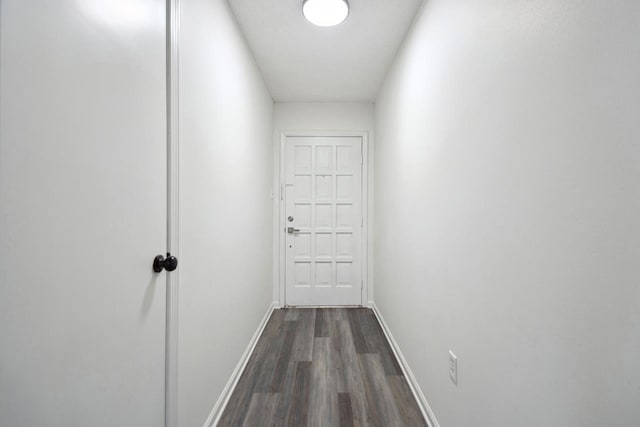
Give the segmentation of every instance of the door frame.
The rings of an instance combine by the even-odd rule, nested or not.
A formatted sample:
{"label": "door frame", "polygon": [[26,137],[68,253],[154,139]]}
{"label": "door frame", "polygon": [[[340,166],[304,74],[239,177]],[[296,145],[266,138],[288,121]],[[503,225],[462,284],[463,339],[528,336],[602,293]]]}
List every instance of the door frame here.
{"label": "door frame", "polygon": [[278,259],[278,286],[277,295],[280,306],[284,307],[288,306],[286,298],[286,223],[285,218],[286,206],[284,198],[285,194],[285,161],[286,139],[290,137],[360,137],[362,141],[362,168],[361,191],[362,216],[361,247],[361,276],[362,280],[361,289],[361,306],[366,307],[368,303],[369,272],[369,225],[368,192],[369,178],[368,174],[369,144],[367,131],[304,131],[282,130],[280,134],[278,198],[277,220],[273,222],[277,225]]}
{"label": "door frame", "polygon": [[[166,113],[167,185],[167,235],[166,250],[179,259],[179,148],[179,46],[180,0],[166,0],[166,10],[165,38],[166,46]],[[172,272],[166,272],[165,375],[165,427],[178,427],[178,322],[179,268]]]}

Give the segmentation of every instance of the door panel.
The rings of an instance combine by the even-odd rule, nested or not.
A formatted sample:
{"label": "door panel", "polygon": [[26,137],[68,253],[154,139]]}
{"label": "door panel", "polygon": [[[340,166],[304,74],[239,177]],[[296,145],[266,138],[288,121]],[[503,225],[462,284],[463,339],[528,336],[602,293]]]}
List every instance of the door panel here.
{"label": "door panel", "polygon": [[287,305],[361,305],[361,293],[362,189],[362,139],[358,137],[287,137],[285,141],[285,203],[286,207],[287,227],[295,230],[286,232],[285,246],[286,259],[285,286]]}
{"label": "door panel", "polygon": [[160,426],[164,425],[165,273],[155,274],[150,267],[154,254],[162,253],[166,245],[165,7],[163,0],[59,0],[1,0],[0,9],[0,426]]}

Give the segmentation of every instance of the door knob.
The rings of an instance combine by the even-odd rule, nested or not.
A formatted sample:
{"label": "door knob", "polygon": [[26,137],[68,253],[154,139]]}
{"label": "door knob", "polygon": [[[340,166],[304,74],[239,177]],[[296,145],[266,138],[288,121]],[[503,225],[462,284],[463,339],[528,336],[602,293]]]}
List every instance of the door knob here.
{"label": "door knob", "polygon": [[164,269],[168,271],[173,271],[177,268],[178,262],[177,258],[169,253],[167,253],[167,257],[161,256],[163,255],[158,255],[154,258],[153,267],[154,272],[159,273]]}
{"label": "door knob", "polygon": [[288,227],[287,230],[288,233],[291,234],[295,233],[300,231],[300,229],[297,229],[293,227]]}

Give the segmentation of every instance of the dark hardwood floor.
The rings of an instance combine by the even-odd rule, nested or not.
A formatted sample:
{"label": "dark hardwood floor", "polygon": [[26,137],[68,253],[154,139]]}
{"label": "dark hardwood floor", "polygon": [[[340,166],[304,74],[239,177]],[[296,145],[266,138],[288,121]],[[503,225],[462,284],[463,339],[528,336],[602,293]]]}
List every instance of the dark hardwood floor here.
{"label": "dark hardwood floor", "polygon": [[383,427],[408,426],[427,426],[398,364],[371,309],[344,308],[334,309],[291,308],[274,311],[238,384],[221,418],[219,426],[378,426]]}

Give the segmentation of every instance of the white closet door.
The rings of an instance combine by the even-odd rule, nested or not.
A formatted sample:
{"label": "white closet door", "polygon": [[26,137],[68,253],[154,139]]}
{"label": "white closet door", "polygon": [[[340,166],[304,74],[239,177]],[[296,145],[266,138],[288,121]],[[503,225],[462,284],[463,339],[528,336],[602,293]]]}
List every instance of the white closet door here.
{"label": "white closet door", "polygon": [[286,304],[291,305],[361,305],[362,273],[362,137],[287,137],[285,149],[286,208],[287,226],[285,243],[286,263]]}
{"label": "white closet door", "polygon": [[165,292],[166,273],[155,274],[151,267],[154,255],[164,252],[166,245],[165,1],[161,0],[1,0],[0,11],[0,426],[115,426],[158,427],[164,424]]}

